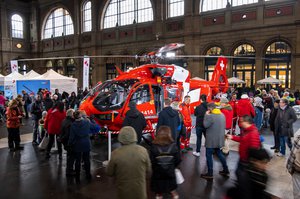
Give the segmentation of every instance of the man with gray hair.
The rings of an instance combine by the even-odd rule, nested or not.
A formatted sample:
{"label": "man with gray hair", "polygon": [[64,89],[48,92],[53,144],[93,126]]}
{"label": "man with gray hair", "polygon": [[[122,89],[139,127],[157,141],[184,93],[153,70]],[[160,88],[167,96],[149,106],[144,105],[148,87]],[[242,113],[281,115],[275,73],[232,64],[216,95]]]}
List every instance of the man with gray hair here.
{"label": "man with gray hair", "polygon": [[36,95],[35,100],[31,107],[31,111],[33,123],[33,137],[32,144],[34,145],[38,145],[37,139],[38,135],[38,131],[39,121],[42,117],[43,107],[42,101],[40,95]]}
{"label": "man with gray hair", "polygon": [[281,98],[279,103],[279,107],[275,120],[275,132],[278,136],[279,134],[280,148],[280,153],[276,154],[281,157],[285,156],[286,150],[286,142],[291,151],[292,147],[291,139],[294,135],[293,128],[293,124],[297,119],[294,109],[289,106],[289,100],[286,98]]}

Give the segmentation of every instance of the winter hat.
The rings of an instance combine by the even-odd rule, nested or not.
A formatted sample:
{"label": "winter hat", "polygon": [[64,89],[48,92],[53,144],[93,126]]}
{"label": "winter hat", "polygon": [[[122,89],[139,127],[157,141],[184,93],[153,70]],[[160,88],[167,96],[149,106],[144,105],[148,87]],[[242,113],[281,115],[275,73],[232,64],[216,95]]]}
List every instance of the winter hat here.
{"label": "winter hat", "polygon": [[248,99],[249,98],[247,94],[242,94],[241,97],[241,99]]}
{"label": "winter hat", "polygon": [[130,109],[136,109],[136,103],[132,101],[131,101],[128,106],[129,106]]}
{"label": "winter hat", "polygon": [[220,103],[228,103],[229,102],[227,98],[223,98],[223,96],[220,101]]}
{"label": "winter hat", "polygon": [[133,127],[127,126],[123,127],[120,131],[120,132],[118,136],[118,141],[124,145],[128,145],[134,143],[138,142],[137,141],[137,137],[136,132]]}
{"label": "winter hat", "polygon": [[47,115],[47,111],[43,111],[42,113],[42,117],[45,117]]}

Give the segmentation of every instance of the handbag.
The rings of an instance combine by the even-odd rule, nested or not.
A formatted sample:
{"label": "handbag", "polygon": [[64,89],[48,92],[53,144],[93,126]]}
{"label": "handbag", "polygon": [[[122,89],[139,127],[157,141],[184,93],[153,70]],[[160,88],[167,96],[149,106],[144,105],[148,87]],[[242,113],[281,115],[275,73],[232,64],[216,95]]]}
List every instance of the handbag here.
{"label": "handbag", "polygon": [[224,147],[221,148],[221,150],[224,155],[228,155],[230,150],[229,145],[229,139],[225,139]]}
{"label": "handbag", "polygon": [[47,148],[49,142],[49,138],[48,134],[45,134],[45,135],[38,147],[39,149],[44,150]]}
{"label": "handbag", "polygon": [[184,182],[184,178],[180,170],[176,168],[175,170],[176,182],[178,184],[182,184]]}

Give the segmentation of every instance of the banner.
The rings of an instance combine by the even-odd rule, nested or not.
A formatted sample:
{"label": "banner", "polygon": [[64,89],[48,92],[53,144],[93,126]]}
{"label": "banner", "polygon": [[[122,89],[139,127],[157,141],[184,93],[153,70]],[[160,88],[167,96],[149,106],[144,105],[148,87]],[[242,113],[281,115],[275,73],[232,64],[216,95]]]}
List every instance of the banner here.
{"label": "banner", "polygon": [[46,88],[49,92],[50,90],[50,80],[17,80],[16,83],[16,88],[17,94],[22,94],[22,90],[24,90],[30,95],[31,95],[35,96],[40,88],[44,89]]}
{"label": "banner", "polygon": [[10,61],[11,67],[11,72],[13,73],[14,72],[18,72],[18,61],[16,60],[12,60]]}
{"label": "banner", "polygon": [[89,88],[89,74],[90,58],[88,57],[84,57],[83,62],[83,90],[85,90],[85,88]]}

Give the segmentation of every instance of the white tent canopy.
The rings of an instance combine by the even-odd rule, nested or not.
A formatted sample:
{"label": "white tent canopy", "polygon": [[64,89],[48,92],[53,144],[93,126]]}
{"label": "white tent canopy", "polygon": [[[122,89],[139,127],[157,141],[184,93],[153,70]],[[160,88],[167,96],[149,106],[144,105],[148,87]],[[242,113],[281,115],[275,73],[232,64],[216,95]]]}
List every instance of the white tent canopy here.
{"label": "white tent canopy", "polygon": [[32,79],[37,77],[41,75],[39,74],[33,70],[31,70],[31,71],[24,75],[23,78],[24,79]]}
{"label": "white tent canopy", "polygon": [[232,77],[228,79],[228,83],[231,84],[240,84],[240,83],[244,84],[246,82],[242,80],[235,77]]}
{"label": "white tent canopy", "polygon": [[257,81],[257,84],[281,84],[282,82],[281,81],[277,79],[272,77],[270,77]]}
{"label": "white tent canopy", "polygon": [[52,93],[54,93],[55,89],[59,89],[60,94],[61,93],[64,91],[70,94],[72,92],[73,92],[77,93],[77,89],[78,79],[65,76],[64,76],[54,71],[55,70],[50,69],[45,73],[33,79],[40,80],[50,80],[50,88]]}
{"label": "white tent canopy", "polygon": [[13,97],[15,98],[17,96],[16,83],[17,80],[21,80],[23,79],[23,75],[21,75],[21,74],[17,72],[14,72],[4,77],[4,86],[5,96],[10,98]]}

